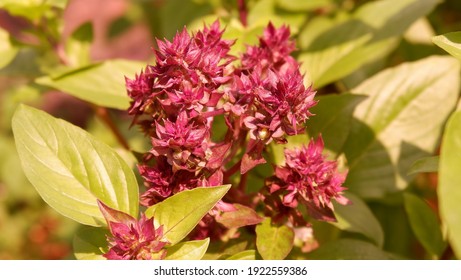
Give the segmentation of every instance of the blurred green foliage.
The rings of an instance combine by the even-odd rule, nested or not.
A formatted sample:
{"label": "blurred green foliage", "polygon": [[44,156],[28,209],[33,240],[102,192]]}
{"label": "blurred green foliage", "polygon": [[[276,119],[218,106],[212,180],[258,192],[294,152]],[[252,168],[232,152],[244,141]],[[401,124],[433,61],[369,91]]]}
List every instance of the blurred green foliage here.
{"label": "blurred green foliage", "polygon": [[[309,253],[308,258],[404,258],[409,259],[456,258],[450,245],[446,247],[439,234],[447,241],[447,232],[440,233],[441,223],[438,215],[437,174],[433,172],[407,176],[413,162],[424,157],[437,155],[446,120],[456,106],[459,94],[459,66],[454,59],[428,56],[447,54],[432,42],[433,36],[461,30],[461,1],[411,0],[400,1],[334,0],[252,0],[246,1],[245,25],[236,0],[167,0],[102,1],[111,15],[97,21],[98,5],[93,3],[95,9],[77,10],[78,4],[93,2],[81,0],[62,0],[34,1],[0,0],[0,259],[58,259],[73,258],[71,241],[79,226],[74,222],[61,216],[45,204],[24,175],[15,147],[11,127],[11,118],[16,107],[22,103],[30,104],[84,128],[97,138],[119,150],[126,145],[139,152],[145,152],[147,146],[143,137],[135,128],[130,129],[130,120],[122,110],[130,101],[124,96],[124,75],[131,76],[144,65],[153,62],[152,52],[144,52],[155,46],[154,38],[171,39],[177,31],[185,27],[195,30],[218,18],[226,28],[225,38],[239,38],[231,51],[237,55],[249,44],[254,44],[269,21],[277,25],[288,24],[297,43],[297,56],[306,74],[306,83],[312,83],[321,102],[308,132],[312,135],[324,132],[327,147],[351,172],[347,183],[356,204],[353,208],[339,210],[345,219],[335,226],[313,222],[313,233],[321,249]],[[233,243],[212,245],[207,257],[227,257],[242,252],[242,258],[255,255],[254,248],[243,238]],[[303,258],[304,252],[296,248],[290,253],[289,258]],[[418,211],[430,213],[430,223],[423,223]],[[128,42],[129,34],[144,36],[142,41]],[[260,254],[289,254],[265,248]],[[433,229],[437,236],[432,239],[423,233]],[[122,152],[133,168],[135,160]],[[253,183],[262,183],[262,178],[248,178]],[[422,114],[432,110],[434,114],[418,119]],[[432,67],[440,70],[435,74],[427,74]],[[264,227],[277,231],[264,223],[256,231]],[[280,151],[275,148],[273,154],[275,159]],[[260,240],[255,240],[258,247],[264,242]],[[121,135],[128,143],[120,142]]]}

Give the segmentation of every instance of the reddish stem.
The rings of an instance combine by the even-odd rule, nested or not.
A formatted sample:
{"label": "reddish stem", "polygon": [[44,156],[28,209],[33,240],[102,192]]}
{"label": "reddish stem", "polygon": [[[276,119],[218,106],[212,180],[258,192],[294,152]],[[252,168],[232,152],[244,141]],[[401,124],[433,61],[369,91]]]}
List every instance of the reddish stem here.
{"label": "reddish stem", "polygon": [[94,110],[96,115],[107,125],[114,135],[119,143],[127,150],[131,150],[126,140],[118,128],[113,121],[107,109],[106,108],[93,105],[94,106],[92,106]]}
{"label": "reddish stem", "polygon": [[247,20],[248,12],[245,0],[237,0],[238,7],[240,20],[243,26],[247,27]]}
{"label": "reddish stem", "polygon": [[248,172],[245,173],[241,175],[239,184],[238,189],[244,193],[245,193],[246,185],[248,176]]}
{"label": "reddish stem", "polygon": [[224,180],[226,180],[228,179],[240,169],[241,162],[242,160],[240,159],[239,161],[235,163],[232,167],[225,171],[223,177],[224,175]]}

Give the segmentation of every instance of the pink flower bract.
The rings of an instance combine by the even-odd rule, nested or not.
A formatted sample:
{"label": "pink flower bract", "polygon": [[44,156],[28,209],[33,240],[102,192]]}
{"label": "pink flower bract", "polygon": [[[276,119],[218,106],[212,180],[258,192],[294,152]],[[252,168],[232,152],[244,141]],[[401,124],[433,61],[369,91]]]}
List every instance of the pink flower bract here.
{"label": "pink flower bract", "polygon": [[332,199],[341,204],[347,204],[349,200],[342,195],[344,189],[343,184],[347,174],[342,174],[337,171],[337,162],[326,160],[326,156],[323,153],[324,145],[321,135],[316,141],[312,140],[307,147],[304,146],[299,149],[289,150],[285,150],[285,156],[286,162],[285,166],[277,166],[275,169],[275,175],[270,181],[269,187],[271,193],[276,194],[280,193],[283,197],[282,201],[285,206],[294,208],[300,203],[305,204],[313,217],[322,220],[334,220]]}
{"label": "pink flower bract", "polygon": [[163,237],[163,227],[155,228],[153,218],[147,219],[143,213],[139,221],[127,214],[111,208],[98,200],[99,207],[105,218],[110,230],[112,236],[108,237],[109,249],[103,256],[111,260],[144,260],[163,259],[166,255],[166,250],[163,248],[169,243],[161,240]]}

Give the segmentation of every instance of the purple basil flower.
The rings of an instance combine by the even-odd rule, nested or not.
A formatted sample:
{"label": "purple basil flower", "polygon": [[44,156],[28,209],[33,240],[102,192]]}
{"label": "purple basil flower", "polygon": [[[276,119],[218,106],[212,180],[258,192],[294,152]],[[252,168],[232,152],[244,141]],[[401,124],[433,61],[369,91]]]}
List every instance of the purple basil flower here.
{"label": "purple basil flower", "polygon": [[[182,191],[205,186],[218,186],[223,184],[222,172],[220,169],[214,170],[210,169],[206,169],[206,171],[194,172],[190,172],[186,170],[180,170],[174,173],[171,165],[170,165],[165,157],[158,157],[156,160],[156,165],[152,167],[147,165],[142,164],[138,165],[138,169],[142,177],[143,177],[146,190],[141,196],[140,203],[147,207],[151,206],[173,195]],[[221,201],[217,206],[221,209],[226,210],[226,206]]]}
{"label": "purple basil flower", "polygon": [[112,236],[108,238],[110,248],[108,252],[103,255],[106,258],[112,260],[144,260],[163,259],[167,253],[164,247],[170,243],[162,241],[163,235],[163,227],[155,228],[153,218],[147,219],[143,213],[139,221],[127,214],[111,208],[98,200],[99,207],[108,224]]}
{"label": "purple basil flower", "polygon": [[267,27],[265,28],[263,37],[260,38],[259,42],[259,46],[249,46],[246,52],[242,57],[242,68],[249,70],[254,68],[257,66],[261,66],[264,72],[269,68],[271,68],[277,72],[282,74],[291,68],[298,69],[298,64],[296,60],[289,55],[295,50],[295,42],[290,39],[290,32],[289,27],[283,26],[278,29],[276,29],[272,23],[269,23]]}
{"label": "purple basil flower", "polygon": [[165,157],[158,157],[156,166],[152,167],[145,165],[139,165],[138,168],[140,174],[144,179],[146,187],[146,191],[141,196],[141,204],[148,207],[162,201],[166,198],[171,196],[179,192],[201,186],[201,177],[194,173],[184,170],[180,170],[174,173],[171,165],[169,165]]}
{"label": "purple basil flower", "polygon": [[350,201],[341,194],[345,189],[343,185],[346,175],[337,172],[337,161],[328,161],[323,153],[324,145],[321,135],[316,141],[312,140],[307,147],[305,146],[299,149],[289,150],[285,150],[285,156],[286,162],[285,166],[275,168],[275,176],[269,182],[270,192],[276,195],[281,193],[283,205],[294,208],[298,205],[299,202],[306,205],[310,214],[315,218],[330,221],[335,220],[332,212],[333,208],[332,199],[344,205]]}
{"label": "purple basil flower", "polygon": [[177,118],[175,122],[165,119],[163,126],[157,122],[155,126],[156,135],[152,137],[152,143],[153,147],[151,153],[157,157],[164,156],[167,158],[168,162],[173,168],[173,172],[180,170],[187,170],[193,172],[206,166],[207,161],[210,157],[209,138],[209,128],[205,122],[199,122],[195,119],[190,120],[186,112],[182,111]]}
{"label": "purple basil flower", "polygon": [[212,108],[216,105],[223,93],[220,87],[231,79],[232,67],[230,63],[234,58],[227,54],[233,42],[221,39],[224,30],[220,30],[219,22],[215,21],[209,28],[205,26],[204,30],[190,36],[184,27],[183,32],[178,32],[171,42],[167,40],[162,41],[157,40],[158,50],[155,51],[156,64],[152,66],[147,66],[145,72],[138,75],[133,80],[127,79],[126,84],[128,95],[133,99],[128,113],[136,116],[136,120],[143,115],[150,121],[138,121],[145,131],[153,133],[152,122],[165,117],[170,118],[175,116],[180,111],[196,111],[189,114],[193,117],[198,114],[207,107]]}

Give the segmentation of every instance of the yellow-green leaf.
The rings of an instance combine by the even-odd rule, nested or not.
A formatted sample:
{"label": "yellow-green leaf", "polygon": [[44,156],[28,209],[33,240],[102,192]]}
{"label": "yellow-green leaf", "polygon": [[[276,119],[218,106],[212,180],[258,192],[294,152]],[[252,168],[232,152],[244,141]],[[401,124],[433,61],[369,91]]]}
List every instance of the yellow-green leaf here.
{"label": "yellow-green leaf", "polygon": [[202,218],[205,215],[216,205],[227,192],[231,185],[223,185],[225,186],[211,187],[202,187],[189,190],[183,191],[172,196],[161,202],[150,207],[146,211],[146,215],[148,218],[153,217],[156,227],[163,225],[164,237],[173,245],[179,242],[190,233]]}
{"label": "yellow-green leaf", "polygon": [[41,77],[35,80],[39,84],[51,87],[67,93],[81,99],[95,104],[100,106],[124,110],[128,108],[130,103],[130,99],[127,94],[125,86],[125,76],[132,78],[144,68],[146,64],[141,62],[124,60],[110,60],[97,64],[70,70],[66,72],[60,72],[59,75],[54,74],[49,76]]}
{"label": "yellow-green leaf", "polygon": [[50,206],[63,215],[84,224],[95,226],[105,225],[105,221],[97,205],[97,198],[115,209],[137,217],[138,213],[138,185],[133,171],[112,148],[97,140],[82,129],[60,119],[55,118],[42,111],[20,104],[13,117],[12,124],[16,145],[25,174],[41,196]]}

